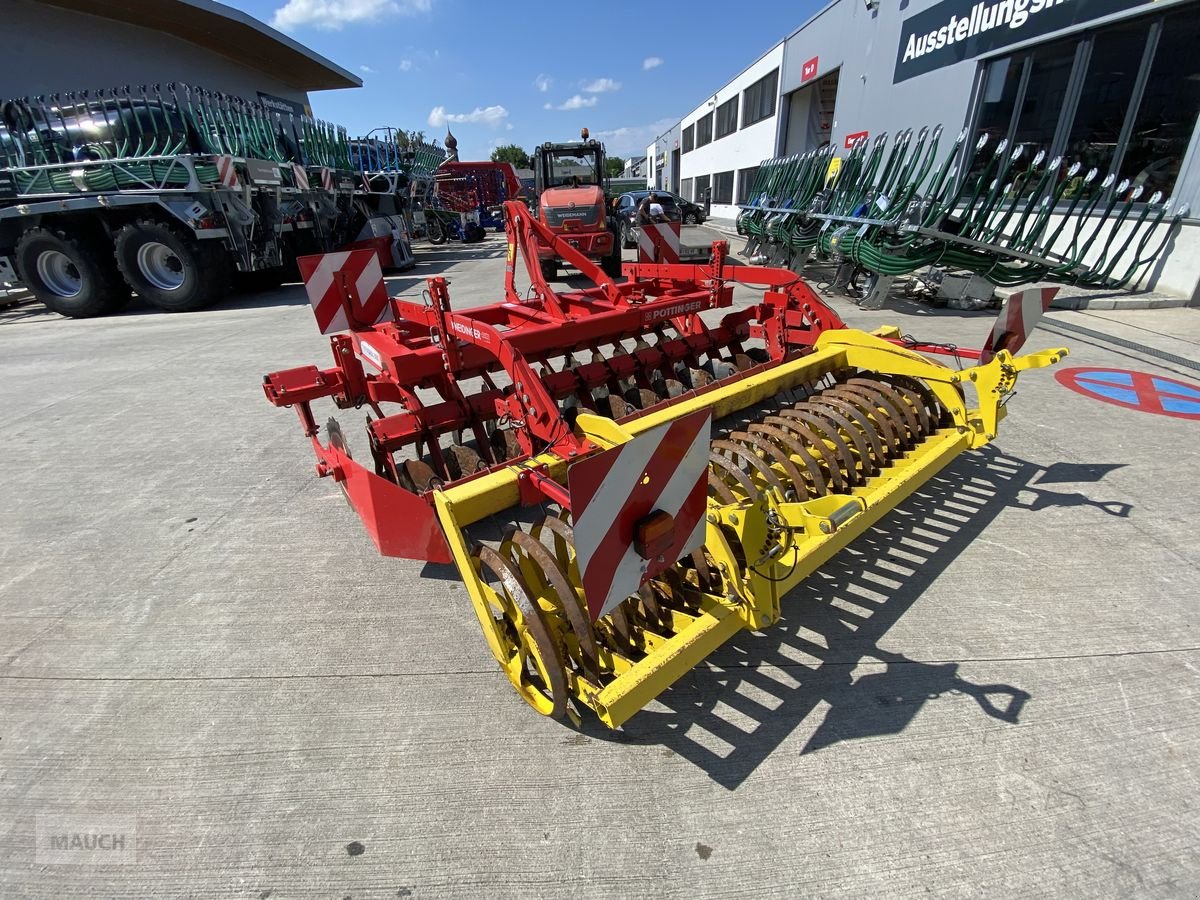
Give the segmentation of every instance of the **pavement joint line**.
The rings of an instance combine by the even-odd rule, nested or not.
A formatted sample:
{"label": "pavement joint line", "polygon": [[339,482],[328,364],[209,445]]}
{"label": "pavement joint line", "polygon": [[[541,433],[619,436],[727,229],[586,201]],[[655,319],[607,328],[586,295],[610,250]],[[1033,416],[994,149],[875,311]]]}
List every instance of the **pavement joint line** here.
{"label": "pavement joint line", "polygon": [[1147,333],[1159,337],[1166,338],[1193,346],[1200,347],[1200,341],[1195,341],[1158,331],[1127,321],[1112,319],[1082,310],[1076,310],[1076,314],[1102,322],[1118,325]]}
{"label": "pavement joint line", "polygon": [[[1054,332],[1057,323],[1049,323],[1044,320],[1038,323],[1038,329],[1050,331],[1061,337],[1101,349],[1114,355],[1145,364],[1148,361],[1139,356],[1113,348],[1105,336],[1100,340],[1090,340],[1083,336],[1075,335],[1069,332]],[[1192,371],[1182,371],[1177,367],[1173,368],[1171,363],[1160,360],[1151,364],[1177,375],[1192,378],[1197,377]]]}
{"label": "pavement joint line", "polygon": [[[0,674],[0,680],[102,683],[214,682],[428,677],[465,676],[493,676],[494,670],[490,668],[450,671],[355,673],[329,673],[269,675],[187,676],[155,677],[102,677],[22,675]],[[1200,652],[1200,646],[1098,652],[1097,653],[1007,657],[968,657],[949,659],[908,659],[893,661],[877,661],[878,665],[916,665],[921,666],[999,662],[1012,663],[1047,661],[1079,661],[1108,658],[1119,658]],[[785,670],[802,669],[809,670],[829,666],[855,667],[873,664],[874,657],[865,651],[862,658],[851,660],[822,660],[817,666],[794,662],[786,663],[767,662],[720,664],[711,662],[699,667],[719,671],[766,668]]]}
{"label": "pavement joint line", "polygon": [[1044,323],[1046,327],[1056,328],[1080,334],[1100,340],[1184,367],[1200,371],[1200,362],[1156,349],[1147,345],[1121,338],[1081,326],[1056,320]]}

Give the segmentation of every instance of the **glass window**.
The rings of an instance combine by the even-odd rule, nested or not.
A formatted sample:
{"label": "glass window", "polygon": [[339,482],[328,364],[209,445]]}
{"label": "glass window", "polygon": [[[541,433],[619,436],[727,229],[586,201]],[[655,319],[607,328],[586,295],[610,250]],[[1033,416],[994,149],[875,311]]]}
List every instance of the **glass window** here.
{"label": "glass window", "polygon": [[1099,32],[1094,39],[1083,92],[1080,98],[1065,150],[1066,157],[1081,162],[1085,170],[1094,167],[1107,174],[1115,160],[1116,151],[1127,115],[1138,69],[1142,61],[1149,32],[1148,23],[1141,19]]}
{"label": "glass window", "polygon": [[778,68],[753,84],[744,93],[742,128],[775,115],[776,97],[778,90]]}
{"label": "glass window", "polygon": [[[1068,84],[1075,60],[1078,40],[1069,39],[1033,49],[1032,64],[1013,135],[1013,144],[1030,144],[1036,147],[1049,149],[1054,139],[1060,117],[1063,111]],[[1136,72],[1136,61],[1132,66]]]}
{"label": "glass window", "polygon": [[708,190],[710,185],[710,176],[705,175],[695,177],[694,182],[694,194],[693,198],[694,202],[701,203],[705,201],[705,194]]}
{"label": "glass window", "polygon": [[713,114],[709,113],[695,123],[696,131],[696,147],[701,147],[706,145],[712,141],[713,131]]}
{"label": "glass window", "polygon": [[729,204],[733,202],[734,177],[734,172],[731,170],[724,172],[718,173],[714,176],[712,202],[714,203]]}
{"label": "glass window", "polygon": [[738,184],[737,203],[745,203],[749,202],[751,198],[750,193],[752,189],[760,167],[756,166],[739,170],[738,175]]}
{"label": "glass window", "polygon": [[[1143,187],[1147,199],[1153,191],[1172,192],[1200,111],[1200,20],[1193,8],[1123,21],[1091,33],[1039,46],[987,64],[978,113],[978,128],[992,137],[988,148],[973,161],[972,173],[981,170],[1001,138],[1009,134],[1014,143],[1054,152],[1055,139],[1061,140],[1064,163],[1081,162],[1083,172],[1094,167],[1103,175],[1114,172]],[[1068,95],[1068,84],[1079,85],[1078,99]],[[1144,83],[1142,94],[1135,97],[1137,85]],[[1147,70],[1147,48],[1153,46]]]}
{"label": "glass window", "polygon": [[1142,99],[1136,114],[1130,139],[1121,168],[1135,186],[1142,185],[1146,199],[1154,190],[1161,190],[1166,198],[1171,195],[1200,111],[1200,16],[1193,7],[1166,16]]}
{"label": "glass window", "polygon": [[692,197],[693,180],[689,178],[685,179],[682,179],[680,186],[680,193],[683,198],[687,199]]}
{"label": "glass window", "polygon": [[989,64],[986,71],[978,124],[978,131],[989,135],[988,147],[993,147],[1009,134],[1028,53],[1022,53],[1000,59]]}
{"label": "glass window", "polygon": [[694,149],[695,143],[695,126],[692,125],[682,130],[682,153],[689,152]]}
{"label": "glass window", "polygon": [[738,96],[735,96],[716,108],[716,138],[719,139],[737,130],[738,114]]}

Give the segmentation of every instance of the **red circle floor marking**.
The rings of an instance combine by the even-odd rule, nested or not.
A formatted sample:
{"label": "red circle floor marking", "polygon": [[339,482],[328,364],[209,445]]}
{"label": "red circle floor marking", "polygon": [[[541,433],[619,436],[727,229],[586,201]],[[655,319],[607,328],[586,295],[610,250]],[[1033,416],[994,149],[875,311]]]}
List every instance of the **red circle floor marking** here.
{"label": "red circle floor marking", "polygon": [[1171,417],[1196,420],[1200,418],[1200,386],[1139,371],[1096,367],[1076,367],[1057,371],[1054,378],[1066,388],[1089,398],[1130,409]]}

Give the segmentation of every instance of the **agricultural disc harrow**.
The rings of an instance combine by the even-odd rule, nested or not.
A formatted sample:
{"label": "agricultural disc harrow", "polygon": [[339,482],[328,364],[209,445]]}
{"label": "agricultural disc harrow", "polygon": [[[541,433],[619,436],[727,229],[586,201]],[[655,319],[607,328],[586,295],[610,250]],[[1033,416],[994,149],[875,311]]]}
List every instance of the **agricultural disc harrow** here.
{"label": "agricultural disc harrow", "polygon": [[[444,279],[430,278],[423,304],[388,297],[384,307],[359,297],[350,277],[307,284],[313,303],[339,304],[353,326],[331,337],[334,367],[307,366],[266,375],[264,388],[270,403],[295,409],[317,455],[317,472],[338,482],[383,555],[456,563],[491,651],[521,696],[543,715],[576,717],[582,705],[616,728],[741,628],[762,629],[777,620],[785,593],[958,455],[993,440],[1019,372],[1056,363],[1065,348],[1014,357],[1025,335],[1002,330],[988,351],[952,350],[973,365],[957,371],[928,358],[949,348],[915,343],[886,328],[870,334],[848,328],[788,269],[726,265],[726,245],[717,241],[707,265],[626,264],[619,284],[514,203],[508,203],[506,296],[502,303],[454,311]],[[342,409],[367,407],[368,464],[355,460],[335,419],[322,443],[311,403],[329,397]],[[591,280],[595,287],[556,294],[541,277],[537,253],[539,239]],[[496,527],[497,517],[520,506],[541,507],[533,525]],[[762,289],[761,303],[733,309],[735,282]],[[529,290],[517,289],[518,256],[528,274]]]}

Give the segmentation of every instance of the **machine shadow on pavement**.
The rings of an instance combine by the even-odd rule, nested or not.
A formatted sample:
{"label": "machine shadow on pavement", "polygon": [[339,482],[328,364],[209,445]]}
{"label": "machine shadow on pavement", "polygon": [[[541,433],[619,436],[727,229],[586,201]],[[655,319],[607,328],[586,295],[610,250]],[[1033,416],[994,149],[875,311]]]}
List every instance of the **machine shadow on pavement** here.
{"label": "machine shadow on pavement", "polygon": [[[1045,468],[990,447],[960,458],[783,599],[783,619],[762,634],[743,632],[615,733],[585,715],[583,733],[595,740],[662,746],[695,764],[721,785],[733,791],[823,704],[829,708],[800,753],[812,753],[845,741],[903,732],[928,701],[952,691],[973,697],[984,715],[1015,725],[1030,694],[1015,685],[970,683],[958,675],[958,662],[926,664],[880,648],[879,642],[969,544],[1008,506],[1034,510],[1053,505],[1074,506],[1082,495],[1060,494],[1030,487],[1063,464]],[[883,663],[883,670],[852,680],[852,671],[862,663]],[[1128,516],[1128,505],[1086,502],[1114,515]],[[1110,466],[1085,467],[1103,475]],[[1023,501],[1031,490],[1037,499],[1031,504]]]}

